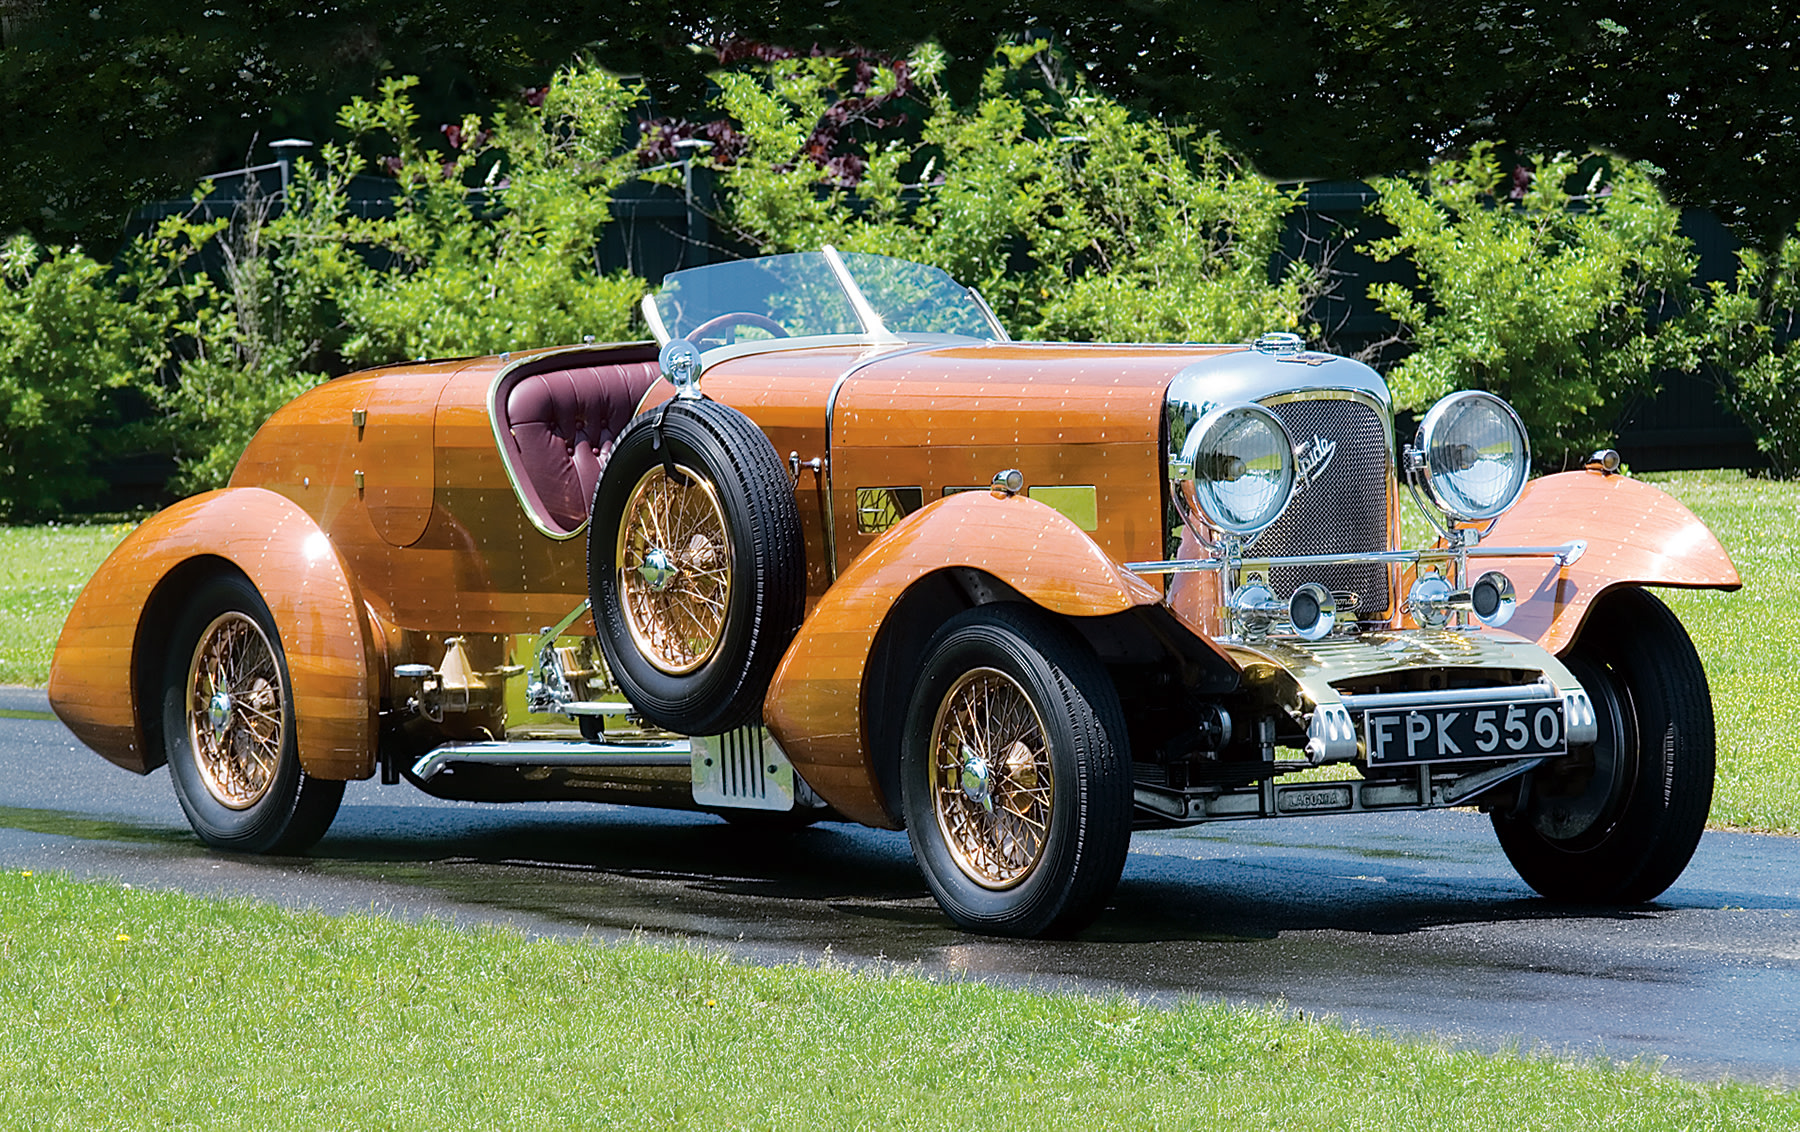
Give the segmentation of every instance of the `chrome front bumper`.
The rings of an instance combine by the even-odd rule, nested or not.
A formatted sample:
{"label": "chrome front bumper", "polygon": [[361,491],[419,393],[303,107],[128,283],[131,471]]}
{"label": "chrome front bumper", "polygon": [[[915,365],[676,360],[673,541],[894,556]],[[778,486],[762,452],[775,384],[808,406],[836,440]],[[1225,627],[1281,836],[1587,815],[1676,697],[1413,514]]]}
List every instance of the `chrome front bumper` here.
{"label": "chrome front bumper", "polygon": [[[1566,741],[1570,745],[1593,743],[1597,737],[1597,721],[1590,695],[1556,657],[1527,639],[1498,630],[1420,629],[1369,632],[1308,642],[1283,638],[1251,643],[1227,642],[1225,648],[1253,680],[1291,680],[1294,710],[1307,722],[1307,758],[1314,764],[1352,761],[1363,753],[1363,721],[1369,712],[1417,710],[1451,711],[1464,707],[1560,702],[1564,711]],[[1459,669],[1538,672],[1538,679],[1524,683],[1371,694],[1341,693],[1336,686],[1385,675],[1424,670],[1449,671]]]}

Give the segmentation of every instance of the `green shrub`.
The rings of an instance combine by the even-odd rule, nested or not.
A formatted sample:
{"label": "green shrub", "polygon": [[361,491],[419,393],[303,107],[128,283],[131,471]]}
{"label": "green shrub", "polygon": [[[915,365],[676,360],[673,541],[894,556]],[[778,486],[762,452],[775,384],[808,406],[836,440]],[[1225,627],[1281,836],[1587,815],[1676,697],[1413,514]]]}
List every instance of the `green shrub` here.
{"label": "green shrub", "polygon": [[[686,124],[655,123],[637,151],[623,143],[642,91],[597,69],[565,69],[534,100],[434,131],[420,128],[408,79],[394,79],[340,113],[350,141],[300,163],[281,201],[251,196],[229,221],[175,216],[133,244],[110,270],[79,253],[12,242],[0,257],[0,519],[58,514],[101,488],[93,466],[115,452],[160,446],[176,453],[180,491],[224,484],[246,441],[275,408],[333,372],[427,356],[462,356],[578,340],[631,338],[641,279],[597,270],[594,256],[616,189],[636,177],[667,182],[682,175],[669,143]],[[959,103],[936,81],[947,59],[929,44],[904,61],[767,52],[717,73],[720,121],[706,125],[724,232],[756,252],[811,250],[823,244],[934,263],[981,290],[1016,337],[1069,340],[1238,342],[1275,328],[1312,334],[1330,265],[1297,261],[1281,244],[1296,199],[1242,166],[1214,135],[1137,116],[1065,73],[1061,58],[1037,42],[1000,48],[973,100]],[[1657,373],[1709,363],[1781,476],[1800,475],[1800,351],[1790,343],[1800,296],[1800,240],[1769,257],[1746,252],[1735,282],[1693,289],[1694,256],[1644,169],[1592,156],[1539,160],[1535,179],[1511,199],[1490,144],[1416,177],[1378,180],[1375,210],[1396,232],[1367,246],[1376,259],[1405,261],[1418,282],[1370,287],[1403,352],[1387,374],[1400,406],[1421,409],[1455,388],[1491,388],[1521,409],[1543,464],[1558,465],[1607,441],[1625,399],[1653,392]],[[353,181],[374,177],[392,186],[392,210],[370,217],[351,199]],[[122,424],[121,405],[145,396],[163,413],[156,430]]]}
{"label": "green shrub", "polygon": [[1375,260],[1405,259],[1418,274],[1416,288],[1393,282],[1370,285],[1369,294],[1400,327],[1398,342],[1411,351],[1387,374],[1400,406],[1421,410],[1451,390],[1481,388],[1502,395],[1522,413],[1541,464],[1560,466],[1610,441],[1619,410],[1629,396],[1653,394],[1660,370],[1690,370],[1696,363],[1696,343],[1683,312],[1696,262],[1688,242],[1675,231],[1680,214],[1662,199],[1642,167],[1617,163],[1604,189],[1605,165],[1585,178],[1577,175],[1601,160],[1596,155],[1537,159],[1535,176],[1517,201],[1503,197],[1504,176],[1490,144],[1474,145],[1466,159],[1438,161],[1422,178],[1379,178],[1375,210],[1398,234],[1369,243]]}
{"label": "green shrub", "polygon": [[1800,231],[1798,227],[1772,256],[1748,248],[1739,252],[1739,269],[1733,282],[1711,284],[1710,301],[1704,309],[1706,360],[1717,378],[1722,397],[1751,428],[1773,474],[1786,480],[1800,476],[1800,339]]}
{"label": "green shrub", "polygon": [[[303,203],[277,213],[272,199],[253,192],[228,220],[201,221],[185,215],[168,218],[132,248],[140,275],[157,271],[184,284],[174,380],[153,386],[152,397],[163,413],[162,426],[179,468],[170,486],[179,493],[204,490],[224,485],[250,437],[275,409],[328,376],[335,309],[330,293],[334,273],[320,267],[333,261],[336,247],[320,210]],[[214,272],[201,271],[194,265],[205,251],[220,264]],[[305,201],[310,178],[301,180],[289,200]]]}
{"label": "green shrub", "polygon": [[171,312],[166,291],[135,295],[79,248],[42,248],[20,235],[0,249],[0,519],[15,521],[58,515],[99,493],[105,483],[95,472],[95,462],[145,444],[146,436],[124,423],[120,402],[132,391],[145,388],[166,355]]}
{"label": "green shrub", "polygon": [[[1286,260],[1273,276],[1284,219],[1297,200],[1239,164],[1215,137],[1145,119],[1059,72],[1059,60],[1039,42],[1001,49],[973,106],[959,107],[935,82],[943,57],[929,46],[905,62],[887,61],[873,72],[829,56],[780,60],[718,75],[720,107],[743,140],[736,151],[714,157],[727,229],[760,252],[807,250],[825,244],[931,262],[983,293],[1015,336],[1074,340],[1241,341],[1271,329],[1311,330],[1307,309],[1321,286],[1314,267]],[[860,133],[834,123],[873,122]]]}
{"label": "green shrub", "polygon": [[[479,354],[593,338],[605,341],[627,338],[644,281],[628,274],[598,272],[593,251],[611,217],[610,196],[633,172],[632,155],[621,146],[628,111],[641,97],[637,88],[592,67],[572,67],[556,74],[537,103],[504,110],[490,123],[471,117],[445,133],[454,140],[449,156],[425,148],[418,135],[416,115],[406,94],[414,79],[389,80],[376,100],[353,99],[339,118],[363,149],[385,140],[390,156],[383,167],[396,183],[398,209],[393,218],[343,222],[343,237],[366,253],[347,274],[339,298],[348,334],[342,350],[347,361],[364,366],[415,357]],[[344,181],[363,167],[351,150],[329,152],[330,176]]]}
{"label": "green shrub", "polygon": [[[621,145],[624,117],[637,92],[610,75],[582,67],[557,74],[539,104],[501,114],[490,124],[471,118],[457,126],[449,155],[427,148],[408,96],[413,79],[388,80],[375,100],[354,99],[340,114],[353,144],[324,147],[317,162],[301,161],[281,203],[252,194],[228,222],[172,217],[134,249],[141,259],[174,277],[203,250],[220,267],[186,278],[177,380],[154,391],[179,466],[174,488],[190,492],[223,485],[252,434],[276,408],[334,372],[421,357],[465,356],[593,338],[625,339],[643,280],[596,271],[592,252],[610,215],[609,195],[631,172]],[[350,203],[354,177],[388,177],[396,191],[393,216],[365,218]]]}

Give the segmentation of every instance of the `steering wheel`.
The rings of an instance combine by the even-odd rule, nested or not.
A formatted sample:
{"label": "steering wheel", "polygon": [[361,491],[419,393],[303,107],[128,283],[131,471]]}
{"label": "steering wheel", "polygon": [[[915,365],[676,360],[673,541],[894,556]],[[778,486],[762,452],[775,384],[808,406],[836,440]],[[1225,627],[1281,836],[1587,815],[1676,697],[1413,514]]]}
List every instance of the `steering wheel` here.
{"label": "steering wheel", "polygon": [[[716,336],[717,331],[746,326],[766,330],[774,337],[783,338],[789,337],[788,332],[778,323],[763,315],[750,312],[729,312],[707,320],[684,336],[695,342],[710,336]],[[730,342],[736,342],[736,336],[734,332],[729,338]]]}

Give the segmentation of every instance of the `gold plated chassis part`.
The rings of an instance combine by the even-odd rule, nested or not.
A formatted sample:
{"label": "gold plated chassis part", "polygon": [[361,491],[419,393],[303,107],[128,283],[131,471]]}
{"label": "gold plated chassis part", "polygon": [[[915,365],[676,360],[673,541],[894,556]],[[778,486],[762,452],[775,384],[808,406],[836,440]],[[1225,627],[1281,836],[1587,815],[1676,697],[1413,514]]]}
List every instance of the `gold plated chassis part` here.
{"label": "gold plated chassis part", "polygon": [[675,676],[693,671],[713,656],[722,635],[731,599],[733,552],[723,512],[713,486],[691,468],[676,466],[682,481],[669,477],[660,464],[648,470],[632,490],[624,509],[617,542],[618,584],[624,618],[639,653],[657,669]]}
{"label": "gold plated chassis part", "polygon": [[1001,891],[1021,884],[1041,862],[1048,839],[1055,785],[1045,729],[1024,689],[1008,675],[992,668],[977,668],[961,675],[951,686],[940,705],[931,730],[931,784],[937,825],[963,874],[984,887]]}
{"label": "gold plated chassis part", "polygon": [[188,738],[203,785],[215,800],[232,810],[252,807],[268,793],[279,767],[284,728],[284,695],[281,674],[266,636],[253,619],[236,611],[221,614],[201,633],[187,678]]}

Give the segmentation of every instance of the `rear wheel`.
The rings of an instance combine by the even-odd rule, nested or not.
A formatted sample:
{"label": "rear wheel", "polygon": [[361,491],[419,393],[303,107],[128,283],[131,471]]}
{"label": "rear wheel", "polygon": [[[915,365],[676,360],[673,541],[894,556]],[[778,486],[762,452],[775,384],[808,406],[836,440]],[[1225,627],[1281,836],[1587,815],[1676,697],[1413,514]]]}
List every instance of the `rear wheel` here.
{"label": "rear wheel", "polygon": [[245,852],[299,852],[324,835],[340,804],[345,783],[306,775],[298,759],[292,691],[283,650],[268,607],[252,584],[240,575],[220,575],[203,582],[174,625],[163,667],[162,720],[163,743],[177,797],[193,829],[209,846]]}
{"label": "rear wheel", "polygon": [[1653,595],[1630,588],[1608,595],[1591,615],[1566,663],[1594,701],[1599,727],[1597,742],[1531,774],[1520,812],[1496,810],[1491,817],[1501,845],[1524,881],[1550,899],[1587,903],[1638,903],[1656,898],[1679,877],[1697,847],[1710,806],[1715,764],[1714,725],[1709,689],[1700,659],[1677,617]]}
{"label": "rear wheel", "polygon": [[1036,936],[1073,932],[1094,919],[1115,887],[1128,851],[1131,815],[1130,759],[1118,697],[1110,679],[1086,644],[1064,627],[1028,607],[991,604],[954,617],[931,641],[913,694],[902,747],[902,798],[911,846],[934,895],[947,914],[965,929],[1001,935]]}

